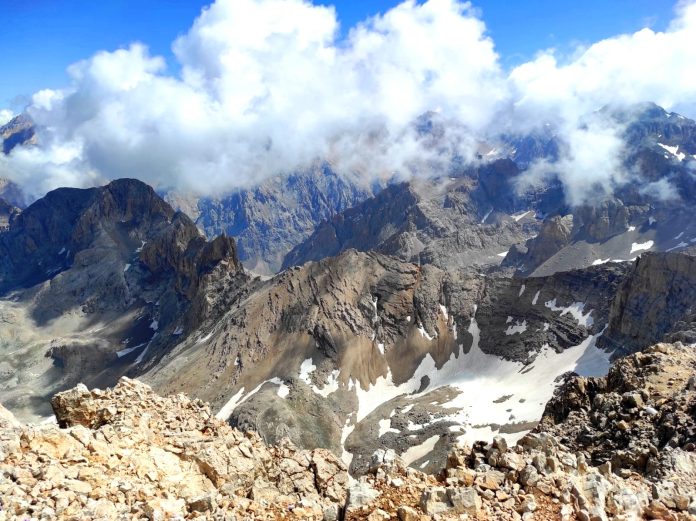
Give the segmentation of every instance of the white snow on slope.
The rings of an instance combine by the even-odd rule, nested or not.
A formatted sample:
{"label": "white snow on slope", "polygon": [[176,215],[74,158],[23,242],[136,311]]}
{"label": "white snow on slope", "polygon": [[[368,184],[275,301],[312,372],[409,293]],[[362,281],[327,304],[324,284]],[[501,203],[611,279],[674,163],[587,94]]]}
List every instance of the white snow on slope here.
{"label": "white snow on slope", "polygon": [[521,297],[525,291],[526,287],[526,285],[524,284],[522,284],[519,292],[518,297]]}
{"label": "white snow on slope", "polygon": [[[339,370],[333,370],[329,376],[328,381],[322,389],[320,389],[316,386],[312,386],[313,391],[317,394],[323,396],[325,399],[330,394],[338,390],[339,386],[338,378],[339,374]],[[383,350],[383,344],[382,347]]]}
{"label": "white snow on slope", "polygon": [[245,389],[246,388],[242,387],[230,399],[220,410],[216,415],[216,418],[220,420],[227,420],[237,405],[244,394]]}
{"label": "white snow on slope", "polygon": [[540,295],[540,290],[536,292],[534,297],[532,301],[532,305],[536,305],[538,301],[538,299]]}
{"label": "white snow on slope", "polygon": [[288,386],[279,378],[274,378],[270,380],[271,383],[275,383],[278,387],[277,394],[280,398],[284,399],[288,396],[289,392],[290,391]]}
{"label": "white snow on slope", "polygon": [[[536,421],[540,418],[546,403],[551,397],[556,385],[554,381],[558,375],[571,370],[585,376],[605,375],[609,365],[609,354],[594,347],[597,336],[590,336],[577,346],[569,348],[559,354],[547,346],[537,356],[534,362],[528,367],[519,362],[506,361],[497,356],[483,353],[479,347],[480,333],[476,322],[473,318],[468,330],[473,338],[472,349],[466,354],[454,355],[438,370],[432,357],[427,354],[409,380],[397,386],[393,383],[391,372],[379,378],[366,390],[355,384],[358,402],[357,422],[361,420],[382,404],[398,396],[410,394],[420,388],[422,376],[428,375],[430,383],[426,390],[408,398],[416,398],[443,386],[451,386],[460,391],[459,395],[445,406],[453,408],[452,415],[443,419],[465,426],[495,424],[503,425],[509,423],[509,404],[514,403],[516,421]],[[513,395],[512,402],[495,404],[492,400],[507,394]],[[481,398],[483,389],[490,397],[490,401]],[[507,437],[516,438],[524,434],[518,433]]]}
{"label": "white snow on slope", "polygon": [[678,152],[678,146],[670,146],[660,143],[658,143],[658,145],[668,152],[673,155],[680,161],[681,161],[686,157],[684,153],[680,152]]}
{"label": "white snow on slope", "polygon": [[145,356],[146,355],[153,340],[157,337],[157,333],[155,332],[153,336],[147,344],[142,352],[140,353],[135,362],[138,364],[142,362],[144,360]]}
{"label": "white snow on slope", "polygon": [[606,258],[608,259],[596,259],[592,264],[593,266],[605,264],[611,260],[611,258]]}
{"label": "white snow on slope", "polygon": [[340,442],[342,450],[341,458],[348,468],[349,468],[353,458],[353,454],[345,449],[345,442],[355,428],[355,424],[350,424],[350,415],[349,415],[343,428]]}
{"label": "white snow on slope", "polygon": [[401,457],[405,465],[407,466],[420,459],[432,451],[440,437],[438,434],[427,439],[419,445],[413,446],[402,453]]}
{"label": "white snow on slope", "polygon": [[650,240],[647,241],[643,243],[632,243],[630,254],[632,254],[636,252],[644,250],[648,250],[652,248],[654,244],[654,241]]}
{"label": "white snow on slope", "polygon": [[498,254],[497,255],[497,256],[505,258],[504,257],[508,254],[509,250],[508,251],[502,252]]}
{"label": "white snow on slope", "polygon": [[256,394],[265,384],[270,383],[279,386],[277,393],[278,397],[285,398],[289,392],[289,389],[280,378],[274,377],[260,383],[247,394],[244,393],[245,389],[244,387],[240,388],[220,410],[216,415],[216,418],[222,420],[227,420],[230,416],[236,407],[243,403],[252,396]]}
{"label": "white snow on slope", "polygon": [[525,211],[511,216],[516,222],[520,222],[519,221],[530,213],[532,213],[532,211]]}
{"label": "white snow on slope", "polygon": [[203,343],[207,341],[212,337],[214,333],[211,331],[210,333],[200,338],[196,341],[196,345],[202,344]]}
{"label": "white snow on slope", "polygon": [[308,358],[302,362],[300,369],[299,379],[305,382],[307,385],[311,385],[311,381],[310,377],[311,373],[316,370],[316,366],[312,363],[312,359]]}
{"label": "white snow on slope", "polygon": [[636,230],[636,227],[634,226],[629,226],[627,230],[627,231],[632,232]]}
{"label": "white snow on slope", "polygon": [[125,266],[123,271],[125,272],[128,271],[131,266],[130,262],[129,264],[128,262]]}
{"label": "white snow on slope", "polygon": [[553,311],[561,311],[560,315],[571,314],[579,324],[585,327],[593,326],[594,320],[591,316],[593,310],[590,310],[587,314],[583,314],[585,304],[580,302],[576,302],[566,307],[558,307],[556,303],[556,299],[554,299],[545,303],[545,306]]}
{"label": "white snow on slope", "polygon": [[525,320],[521,322],[516,321],[514,325],[511,325],[506,329],[505,334],[508,336],[516,334],[520,334],[524,333],[527,329],[527,324]]}
{"label": "white snow on slope", "polygon": [[125,356],[130,353],[147,344],[145,343],[141,343],[141,344],[128,348],[121,350],[116,353],[118,358]]}
{"label": "white snow on slope", "polygon": [[429,341],[431,341],[435,338],[432,336],[427,332],[422,324],[420,324],[418,328],[418,330],[423,338],[425,338]]}
{"label": "white snow on slope", "polygon": [[385,434],[391,432],[398,434],[400,431],[396,429],[391,428],[391,420],[392,419],[389,418],[378,421],[379,430],[378,437],[382,437]]}

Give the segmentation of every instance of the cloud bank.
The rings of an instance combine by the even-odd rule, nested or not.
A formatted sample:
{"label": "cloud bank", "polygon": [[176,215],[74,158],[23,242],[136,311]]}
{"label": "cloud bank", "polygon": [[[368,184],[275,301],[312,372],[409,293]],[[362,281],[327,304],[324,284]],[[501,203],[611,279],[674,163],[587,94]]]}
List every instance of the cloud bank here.
{"label": "cloud bank", "polygon": [[[299,0],[218,0],[202,12],[187,32],[172,44],[180,73],[168,74],[165,61],[139,43],[111,52],[101,52],[69,68],[70,85],[63,89],[36,92],[27,110],[41,128],[39,147],[14,149],[10,156],[0,158],[0,174],[9,176],[37,196],[57,186],[86,186],[119,177],[137,177],[156,186],[216,194],[281,173],[306,168],[317,160],[329,160],[338,172],[357,176],[426,175],[455,156],[472,159],[480,141],[503,124],[522,131],[552,121],[568,144],[568,152],[561,162],[560,176],[577,202],[583,199],[587,180],[608,190],[621,179],[619,159],[622,145],[616,129],[599,120],[583,127],[578,123],[590,112],[606,104],[650,101],[694,115],[696,108],[696,45],[696,4],[681,3],[667,32],[646,30],[605,40],[579,50],[572,60],[562,62],[550,51],[540,53],[536,59],[505,73],[477,10],[470,3],[450,0],[407,1],[354,27],[344,39],[339,38],[339,23],[335,9]],[[424,114],[436,114],[445,130],[435,137],[422,133],[414,122]]]}

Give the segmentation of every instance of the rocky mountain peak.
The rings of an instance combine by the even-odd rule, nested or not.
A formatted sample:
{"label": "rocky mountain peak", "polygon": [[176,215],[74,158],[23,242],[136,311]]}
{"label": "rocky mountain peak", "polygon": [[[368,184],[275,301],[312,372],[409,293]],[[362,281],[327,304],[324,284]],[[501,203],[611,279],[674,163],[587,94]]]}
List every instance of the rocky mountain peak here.
{"label": "rocky mountain peak", "polygon": [[24,113],[16,116],[4,125],[0,126],[0,140],[2,143],[2,150],[4,154],[8,154],[17,146],[35,144],[37,138],[35,124],[29,115]]}

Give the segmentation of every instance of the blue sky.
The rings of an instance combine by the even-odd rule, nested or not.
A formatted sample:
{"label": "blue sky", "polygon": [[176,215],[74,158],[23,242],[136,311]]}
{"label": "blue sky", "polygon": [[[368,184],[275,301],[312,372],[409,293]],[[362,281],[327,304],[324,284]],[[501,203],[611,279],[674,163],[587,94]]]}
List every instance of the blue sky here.
{"label": "blue sky", "polygon": [[[3,71],[0,77],[0,106],[21,110],[24,97],[42,88],[58,88],[66,83],[65,68],[70,64],[90,56],[100,50],[113,50],[138,40],[148,45],[153,53],[165,56],[171,66],[174,62],[170,49],[171,41],[188,29],[206,1],[190,0],[0,0],[0,46],[3,50]],[[657,30],[664,29],[673,15],[673,2],[661,0],[591,0],[578,1],[532,0],[511,2],[507,0],[480,0],[473,3],[480,10],[504,66],[511,67],[532,58],[537,50],[555,47],[562,53],[569,52],[579,44],[589,44],[603,38],[649,26]],[[388,9],[399,2],[391,1],[339,0],[335,2],[316,2],[336,5],[343,32],[368,16]]]}

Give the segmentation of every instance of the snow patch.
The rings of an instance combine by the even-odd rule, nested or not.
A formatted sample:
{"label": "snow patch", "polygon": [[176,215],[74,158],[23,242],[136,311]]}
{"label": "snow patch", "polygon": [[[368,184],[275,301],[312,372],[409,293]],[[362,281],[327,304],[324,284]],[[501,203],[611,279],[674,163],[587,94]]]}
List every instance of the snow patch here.
{"label": "snow patch", "polygon": [[[515,404],[516,422],[537,421],[556,387],[555,377],[568,371],[574,371],[583,376],[603,376],[608,371],[610,354],[595,347],[595,342],[598,335],[588,336],[583,342],[560,353],[546,346],[538,354],[532,366],[526,366],[519,362],[507,361],[497,356],[483,353],[479,347],[480,332],[476,321],[473,317],[468,330],[474,341],[468,354],[453,354],[438,371],[432,358],[428,353],[410,379],[399,385],[394,385],[390,370],[366,390],[355,384],[358,407],[356,421],[360,421],[381,405],[399,396],[417,398],[443,386],[449,386],[459,391],[459,395],[442,407],[454,409],[452,415],[436,419],[464,426],[467,430],[460,441],[471,441],[481,438],[481,429],[471,429],[470,425],[504,425],[509,423],[509,404],[481,400],[481,389],[495,389],[495,396],[511,394],[526,401]],[[421,387],[421,377],[429,376],[429,386],[417,396],[409,395]],[[512,443],[525,433],[521,432],[506,436]],[[410,405],[400,412],[410,412]],[[486,426],[487,434],[492,434],[490,428]]]}
{"label": "snow patch", "polygon": [[131,266],[131,264],[129,263],[127,263],[124,268],[123,272],[124,272],[128,271]]}
{"label": "snow patch", "polygon": [[431,341],[435,338],[432,336],[427,332],[422,324],[420,324],[418,328],[418,330],[423,338],[425,338],[429,341]]}
{"label": "snow patch", "polygon": [[585,303],[576,302],[566,307],[558,307],[556,303],[556,299],[554,299],[545,303],[545,306],[553,311],[561,311],[560,316],[567,314],[570,314],[581,326],[588,327],[593,326],[594,320],[591,316],[593,310],[590,310],[587,314],[583,314]]}
{"label": "snow patch", "polygon": [[278,385],[277,395],[284,400],[288,396],[289,392],[289,388],[281,379],[276,377],[268,381],[277,385]]}
{"label": "snow patch", "polygon": [[503,252],[497,254],[497,256],[502,257],[506,257],[509,251],[510,250]]}
{"label": "snow patch", "polygon": [[608,258],[606,259],[596,259],[592,264],[593,266],[605,264],[611,260],[612,259]]}
{"label": "snow patch", "polygon": [[540,295],[540,290],[536,292],[534,297],[532,301],[532,305],[536,305],[538,301],[538,299]]}
{"label": "snow patch", "polygon": [[136,350],[146,345],[148,343],[141,343],[141,344],[128,348],[121,350],[116,353],[118,358],[119,358],[123,357]]}
{"label": "snow patch", "polygon": [[173,332],[172,334],[175,336],[180,336],[184,331],[183,326],[178,326]]}
{"label": "snow patch", "polygon": [[148,327],[154,331],[157,331],[159,326],[158,321],[155,319],[154,318]]}
{"label": "snow patch", "polygon": [[405,465],[407,466],[418,460],[425,456],[433,450],[440,437],[438,434],[427,439],[421,444],[411,447],[403,452],[401,456]]}
{"label": "snow patch", "polygon": [[135,363],[140,364],[144,359],[145,355],[146,355],[153,340],[157,337],[157,333],[155,333],[145,347],[145,349],[139,355],[135,361]]}
{"label": "snow patch", "polygon": [[658,146],[662,147],[663,149],[667,151],[678,159],[678,161],[682,161],[686,156],[683,152],[678,152],[678,146],[669,146],[658,142]]}
{"label": "snow patch", "polygon": [[627,230],[628,232],[632,232],[636,230],[636,227],[634,226],[629,226]]}
{"label": "snow patch", "polygon": [[527,329],[527,323],[525,319],[522,323],[516,321],[514,325],[511,325],[506,329],[505,334],[509,336],[511,335],[524,333]]}
{"label": "snow patch", "polygon": [[519,292],[518,297],[521,297],[525,291],[527,285],[523,284],[522,285]]}
{"label": "snow patch", "polygon": [[312,359],[308,358],[302,362],[300,368],[299,379],[303,381],[308,385],[311,385],[311,381],[310,377],[311,373],[316,370],[316,366],[312,363]]}
{"label": "snow patch", "polygon": [[213,332],[211,331],[210,333],[200,338],[196,341],[196,345],[201,344],[207,341],[213,336]]}
{"label": "snow patch", "polygon": [[636,252],[644,250],[648,250],[652,248],[654,244],[654,241],[650,240],[647,241],[643,243],[632,243],[630,254],[632,254]]}
{"label": "snow patch", "polygon": [[516,222],[520,222],[519,221],[530,213],[534,213],[531,211],[525,211],[511,216]]}
{"label": "snow patch", "polygon": [[339,386],[338,378],[339,374],[339,370],[333,370],[329,376],[328,380],[324,387],[321,389],[315,386],[312,386],[313,391],[317,394],[325,398],[330,394],[338,390]]}
{"label": "snow patch", "polygon": [[379,432],[378,437],[382,437],[385,434],[392,432],[397,434],[401,431],[391,428],[391,418],[386,418],[388,419],[379,420],[378,424],[379,428]]}
{"label": "snow patch", "polygon": [[242,387],[230,399],[220,410],[216,415],[216,418],[220,420],[227,420],[240,401],[240,400],[244,394],[245,387]]}
{"label": "snow patch", "polygon": [[346,450],[344,445],[346,440],[353,431],[356,425],[350,425],[350,414],[343,428],[340,442],[342,450],[341,459],[349,469],[353,458],[353,454]]}

